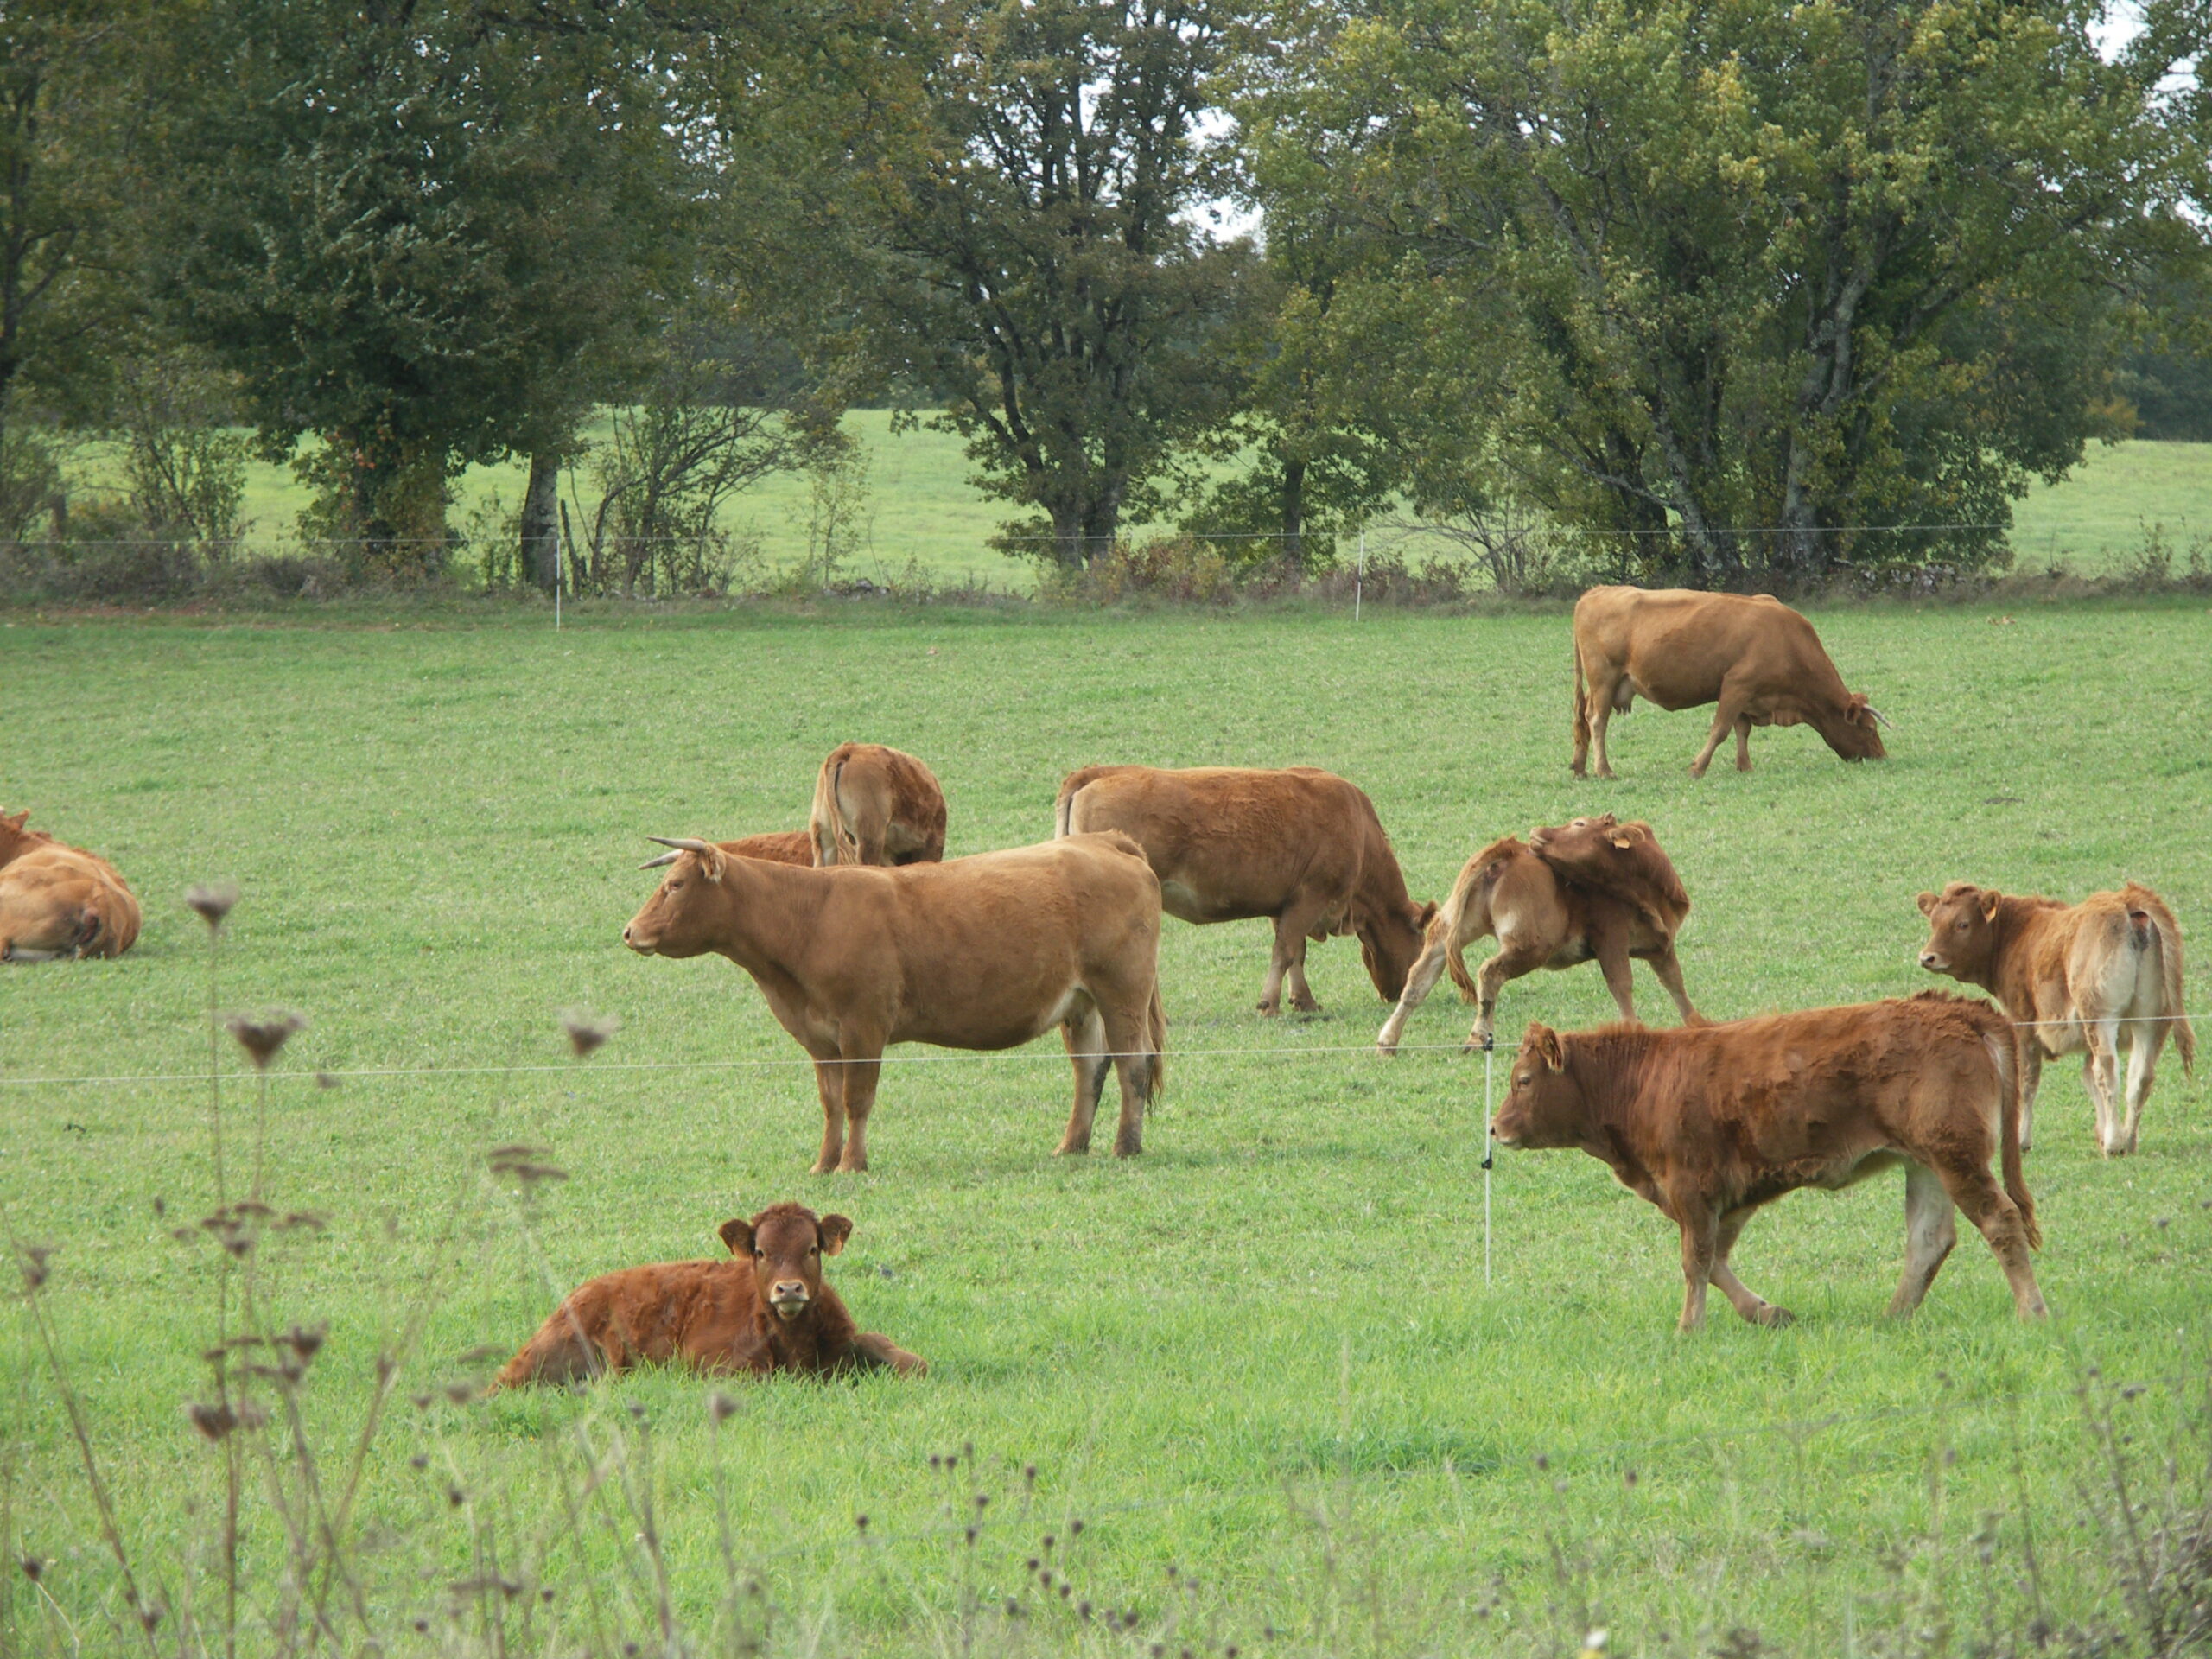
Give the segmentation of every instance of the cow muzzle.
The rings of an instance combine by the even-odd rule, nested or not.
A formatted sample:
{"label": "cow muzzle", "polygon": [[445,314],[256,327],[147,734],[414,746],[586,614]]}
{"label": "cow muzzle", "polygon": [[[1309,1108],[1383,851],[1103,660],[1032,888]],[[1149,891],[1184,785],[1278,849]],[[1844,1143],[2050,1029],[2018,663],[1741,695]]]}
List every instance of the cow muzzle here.
{"label": "cow muzzle", "polygon": [[803,1314],[810,1304],[810,1298],[804,1284],[796,1281],[779,1282],[773,1287],[770,1298],[771,1306],[779,1318],[788,1321]]}
{"label": "cow muzzle", "polygon": [[655,944],[641,936],[634,923],[625,926],[622,934],[622,941],[628,948],[639,954],[655,954]]}
{"label": "cow muzzle", "polygon": [[1942,972],[1948,968],[1948,962],[1933,950],[1926,950],[1918,955],[1918,964],[1923,969],[1933,972]]}

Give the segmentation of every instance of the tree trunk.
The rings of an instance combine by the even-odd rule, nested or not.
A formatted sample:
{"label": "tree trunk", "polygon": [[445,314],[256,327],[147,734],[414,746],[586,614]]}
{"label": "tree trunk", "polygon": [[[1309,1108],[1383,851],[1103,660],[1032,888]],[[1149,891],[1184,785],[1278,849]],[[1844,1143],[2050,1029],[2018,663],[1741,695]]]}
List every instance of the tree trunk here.
{"label": "tree trunk", "polygon": [[533,452],[520,517],[520,568],[525,580],[549,595],[554,592],[558,573],[556,555],[559,458],[554,452]]}
{"label": "tree trunk", "polygon": [[1281,498],[1282,559],[1287,568],[1302,574],[1306,569],[1306,554],[1303,536],[1304,485],[1306,467],[1303,460],[1288,460],[1285,464]]}

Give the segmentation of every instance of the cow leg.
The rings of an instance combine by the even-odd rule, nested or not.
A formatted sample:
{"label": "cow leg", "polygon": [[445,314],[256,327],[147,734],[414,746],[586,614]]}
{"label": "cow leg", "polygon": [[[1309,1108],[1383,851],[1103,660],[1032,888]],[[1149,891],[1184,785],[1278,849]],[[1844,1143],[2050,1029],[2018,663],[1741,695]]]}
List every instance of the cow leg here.
{"label": "cow leg", "polygon": [[1378,1050],[1386,1056],[1395,1053],[1410,1016],[1423,1004],[1446,969],[1447,951],[1441,927],[1426,946],[1410,971],[1398,1002],[1377,1037]]}
{"label": "cow leg", "polygon": [[1086,995],[1080,997],[1080,1009],[1062,1025],[1064,1038],[1074,1070],[1074,1105],[1058,1154],[1067,1155],[1088,1153],[1094,1117],[1112,1061],[1109,1059],[1105,1025],[1095,1002]]}
{"label": "cow leg", "polygon": [[2084,1022],[2083,1030],[2089,1053],[2084,1063],[2084,1075],[2096,1103],[2096,1117],[2101,1150],[2106,1156],[2123,1155],[2132,1150],[2124,1132],[2118,1046],[2120,1022],[2114,1019]]}
{"label": "cow leg", "polygon": [[817,1174],[830,1173],[838,1167],[844,1143],[845,1086],[844,1068],[841,1061],[817,1057],[815,1063],[816,1079],[825,1123],[820,1154],[809,1173]]}
{"label": "cow leg", "polygon": [[1935,1170],[1952,1200],[1984,1236],[2001,1264],[2015,1299],[2017,1313],[2023,1319],[2040,1319],[2048,1313],[2031,1269],[2024,1222],[2017,1207],[1997,1183],[1984,1163],[1971,1160]]}
{"label": "cow leg", "polygon": [[1955,1243],[1955,1206],[1941,1177],[1923,1165],[1915,1161],[1907,1165],[1905,1196],[1906,1262],[1888,1312],[1893,1318],[1910,1316],[1921,1304],[1937,1272]]}
{"label": "cow leg", "polygon": [[1302,907],[1287,910],[1274,918],[1274,935],[1270,965],[1257,1011],[1271,1017],[1280,1011],[1281,987],[1287,975],[1291,979],[1294,1007],[1302,1013],[1319,1013],[1319,1007],[1305,982],[1304,966],[1307,932],[1319,913]]}
{"label": "cow leg", "polygon": [[1700,1198],[1676,1198],[1669,1205],[1681,1230],[1682,1263],[1687,1290],[1678,1329],[1687,1332],[1703,1325],[1707,1286],[1712,1281],[1718,1256],[1719,1219]]}
{"label": "cow leg", "polygon": [[1649,958],[1650,968],[1675,1002],[1682,1023],[1687,1027],[1706,1023],[1694,1008],[1688,998],[1677,957],[1672,944],[1669,943]]}
{"label": "cow leg", "polygon": [[1719,745],[1735,727],[1741,715],[1740,700],[1724,683],[1713,723],[1705,745],[1690,768],[1690,775],[1694,779],[1700,779],[1705,775]]}
{"label": "cow leg", "polygon": [[880,1048],[874,1053],[846,1060],[843,1068],[846,1073],[844,1092],[845,1115],[849,1127],[844,1150],[836,1166],[839,1173],[861,1173],[868,1167],[866,1141],[867,1124],[880,1081]]}
{"label": "cow leg", "polygon": [[1624,1021],[1637,1023],[1634,1007],[1630,958],[1617,939],[1600,940],[1592,937],[1593,951],[1606,984]]}
{"label": "cow leg", "polygon": [[[1615,775],[1610,763],[1607,744],[1607,728],[1616,704],[1614,701],[1618,683],[1617,679],[1611,682],[1592,682],[1589,689],[1589,716],[1596,760],[1596,776],[1601,779],[1612,779]],[[1581,767],[1578,765],[1575,769],[1575,775],[1581,776]]]}
{"label": "cow leg", "polygon": [[1151,993],[1148,988],[1142,995],[1109,1002],[1101,1009],[1121,1091],[1121,1108],[1114,1149],[1116,1157],[1141,1154],[1144,1112],[1156,1089],[1159,1078],[1149,1014]]}
{"label": "cow leg", "polygon": [[2043,1053],[2039,1041],[2032,1032],[2020,1033],[2017,1051],[2020,1064],[2020,1106],[2019,1110],[2021,1149],[2024,1153],[2031,1148],[2033,1114],[2043,1065]]}
{"label": "cow leg", "polygon": [[1736,742],[1736,768],[1740,772],[1748,772],[1752,769],[1748,747],[1748,737],[1752,726],[1749,715],[1739,715],[1734,725]]}
{"label": "cow leg", "polygon": [[1503,983],[1537,970],[1548,957],[1549,952],[1536,946],[1502,946],[1499,951],[1477,969],[1477,1016],[1465,1047],[1467,1052],[1491,1049],[1494,1040],[1494,1020],[1496,1002]]}
{"label": "cow leg", "polygon": [[1795,1323],[1795,1316],[1786,1309],[1769,1302],[1750,1291],[1734,1274],[1729,1259],[1738,1236],[1758,1206],[1745,1205],[1726,1212],[1719,1217],[1709,1281],[1713,1287],[1719,1289],[1743,1319],[1758,1325],[1779,1327]]}
{"label": "cow leg", "polygon": [[2126,1150],[2132,1154],[2137,1149],[2141,1114],[2153,1083],[2156,1065],[2166,1038],[2167,1027],[2153,1020],[2129,1021],[2130,1058],[2126,1080],[2126,1116],[2122,1133]]}

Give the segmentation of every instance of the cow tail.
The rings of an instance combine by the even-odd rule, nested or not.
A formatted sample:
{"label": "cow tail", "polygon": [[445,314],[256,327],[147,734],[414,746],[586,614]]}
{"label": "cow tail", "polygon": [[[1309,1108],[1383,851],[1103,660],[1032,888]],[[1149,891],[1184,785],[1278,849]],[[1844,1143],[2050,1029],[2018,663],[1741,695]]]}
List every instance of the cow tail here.
{"label": "cow tail", "polygon": [[2147,900],[2139,906],[2152,916],[2157,932],[2161,962],[2162,994],[2160,1013],[2171,1021],[2174,1039],[2186,1072],[2192,1074],[2195,1052],[2194,1033],[2183,1003],[2183,961],[2177,923],[2166,906],[2145,890],[2138,889],[2129,898]]}
{"label": "cow tail", "polygon": [[1574,642],[1574,681],[1573,738],[1577,749],[1586,747],[1591,740],[1592,729],[1589,715],[1587,677],[1580,640]]}
{"label": "cow tail", "polygon": [[2019,1058],[2020,1034],[2006,1023],[2002,1039],[1993,1037],[1987,1039],[2004,1096],[2000,1106],[2000,1173],[2005,1191],[2020,1214],[2026,1242],[2031,1249],[2041,1249],[2042,1235],[2031,1197],[2024,1180],[2020,1122],[2023,1090],[2023,1069]]}
{"label": "cow tail", "polygon": [[1151,1050],[1150,1089],[1152,1096],[1156,1097],[1164,1091],[1166,1063],[1165,1059],[1167,1025],[1162,997],[1155,977],[1147,1010],[1147,1027],[1148,1045]]}
{"label": "cow tail", "polygon": [[1492,857],[1464,868],[1446,902],[1429,923],[1431,930],[1441,930],[1446,944],[1447,971],[1465,1001],[1472,1004],[1479,1001],[1479,988],[1467,967],[1464,954],[1465,938],[1464,925],[1466,911],[1479,892],[1495,880],[1505,861],[1501,857]]}
{"label": "cow tail", "polygon": [[1073,777],[1064,782],[1056,801],[1053,838],[1064,838],[1071,834],[1071,821],[1073,798],[1081,788]]}

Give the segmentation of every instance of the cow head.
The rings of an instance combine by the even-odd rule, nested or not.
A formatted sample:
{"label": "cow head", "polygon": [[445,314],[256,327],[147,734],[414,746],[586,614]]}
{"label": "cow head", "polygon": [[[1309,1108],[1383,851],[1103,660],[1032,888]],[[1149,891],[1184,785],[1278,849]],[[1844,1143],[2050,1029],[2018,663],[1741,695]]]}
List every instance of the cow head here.
{"label": "cow head", "polygon": [[1583,1138],[1587,1114],[1580,1087],[1566,1075],[1566,1054],[1559,1033],[1538,1022],[1531,1022],[1515,1057],[1506,1096],[1490,1127],[1500,1145],[1515,1149],[1554,1148],[1578,1145]]}
{"label": "cow head", "polygon": [[1394,906],[1382,914],[1362,914],[1356,924],[1363,962],[1382,1001],[1395,1004],[1402,994],[1412,969],[1424,948],[1426,933],[1439,908],[1433,900],[1415,907],[1409,900],[1403,907]]}
{"label": "cow head", "polygon": [[25,829],[28,815],[27,808],[10,817],[0,814],[0,864],[5,864],[23,849],[23,846],[31,837]]}
{"label": "cow head", "polygon": [[748,1220],[733,1219],[722,1223],[718,1233],[734,1256],[752,1260],[758,1301],[761,1306],[785,1322],[798,1319],[821,1297],[823,1287],[821,1258],[839,1254],[853,1229],[852,1221],[839,1213],[821,1216],[798,1204],[782,1203],[772,1206]]}
{"label": "cow head", "polygon": [[1917,959],[1922,969],[1971,983],[1986,984],[1995,942],[1993,924],[2001,902],[2000,893],[1964,882],[1954,882],[1940,894],[1924,892],[1917,896],[1918,907],[1930,923],[1930,934]]}
{"label": "cow head", "polygon": [[717,845],[702,840],[649,837],[674,850],[644,864],[641,868],[669,868],[661,883],[622,931],[623,942],[636,952],[681,958],[696,956],[715,948],[715,919],[727,894],[723,883],[731,860]]}
{"label": "cow head", "polygon": [[1848,761],[1886,759],[1878,728],[1890,723],[1872,707],[1865,695],[1853,693],[1847,695],[1840,719],[1826,721],[1820,729],[1834,752]]}

